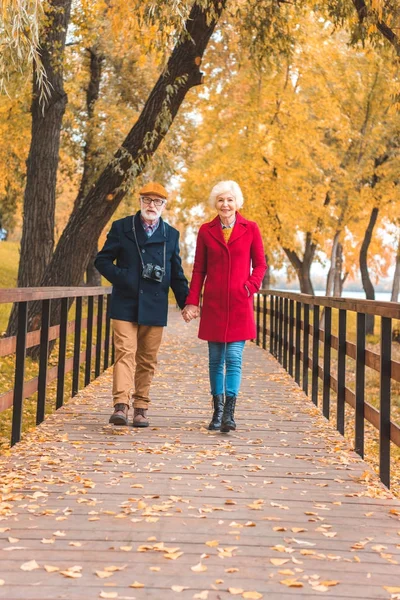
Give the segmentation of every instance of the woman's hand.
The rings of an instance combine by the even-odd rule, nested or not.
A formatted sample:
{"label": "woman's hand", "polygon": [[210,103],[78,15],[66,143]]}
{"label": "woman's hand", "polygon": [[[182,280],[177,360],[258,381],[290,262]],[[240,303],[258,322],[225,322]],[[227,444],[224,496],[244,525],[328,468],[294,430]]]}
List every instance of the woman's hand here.
{"label": "woman's hand", "polygon": [[192,305],[188,305],[182,310],[182,314],[183,318],[187,323],[194,319],[198,317],[200,313],[200,310],[198,306]]}

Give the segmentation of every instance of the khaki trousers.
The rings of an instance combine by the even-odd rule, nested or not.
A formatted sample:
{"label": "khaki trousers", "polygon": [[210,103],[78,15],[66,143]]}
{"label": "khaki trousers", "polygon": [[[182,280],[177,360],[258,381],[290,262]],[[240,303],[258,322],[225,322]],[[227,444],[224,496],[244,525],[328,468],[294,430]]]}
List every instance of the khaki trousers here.
{"label": "khaki trousers", "polygon": [[147,409],[150,403],[149,393],[157,362],[157,355],[162,339],[163,327],[139,325],[135,323],[112,319],[115,354],[115,360],[113,374],[113,404],[122,403],[130,404],[130,398],[133,397],[133,407]]}

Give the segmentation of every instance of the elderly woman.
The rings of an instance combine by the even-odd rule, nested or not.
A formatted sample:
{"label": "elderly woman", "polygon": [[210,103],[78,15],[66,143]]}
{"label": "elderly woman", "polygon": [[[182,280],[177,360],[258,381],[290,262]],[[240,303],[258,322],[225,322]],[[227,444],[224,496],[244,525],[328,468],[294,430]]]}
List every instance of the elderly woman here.
{"label": "elderly woman", "polygon": [[235,405],[241,382],[242,356],[245,340],[256,338],[256,331],[253,310],[253,294],[259,290],[267,266],[260,232],[257,224],[244,218],[238,211],[243,205],[243,196],[239,185],[233,181],[222,181],[213,187],[209,199],[211,206],[215,207],[218,215],[210,222],[202,225],[198,234],[195,258],[190,289],[183,312],[184,320],[189,321],[199,315],[199,303],[204,281],[205,282],[198,338],[208,341],[209,353],[209,374],[214,413],[207,429],[225,432],[236,429],[234,418]]}

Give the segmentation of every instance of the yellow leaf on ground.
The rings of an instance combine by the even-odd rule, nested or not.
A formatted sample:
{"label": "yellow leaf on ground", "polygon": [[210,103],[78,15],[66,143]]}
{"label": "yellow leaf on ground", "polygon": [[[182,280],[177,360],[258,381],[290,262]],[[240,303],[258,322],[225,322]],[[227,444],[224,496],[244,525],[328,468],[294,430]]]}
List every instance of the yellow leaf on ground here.
{"label": "yellow leaf on ground", "polygon": [[270,561],[274,566],[279,566],[283,565],[288,562],[289,562],[290,559],[283,559],[275,558],[271,558]]}
{"label": "yellow leaf on ground", "polygon": [[120,550],[124,551],[128,551],[127,552],[131,550],[132,550],[132,546],[122,546],[121,545]]}
{"label": "yellow leaf on ground", "polygon": [[59,567],[48,565],[44,565],[44,570],[45,568],[46,572],[50,573],[54,572],[59,571]]}
{"label": "yellow leaf on ground", "polygon": [[247,591],[242,594],[242,597],[248,600],[258,600],[262,598],[263,598],[263,594],[259,593],[255,591]]}
{"label": "yellow leaf on ground", "polygon": [[118,597],[118,593],[116,592],[107,592],[101,591],[99,595],[100,598],[107,599],[113,599]]}
{"label": "yellow leaf on ground", "polygon": [[206,545],[210,547],[215,547],[219,545],[219,542],[216,540],[213,540],[205,542],[205,546]]}
{"label": "yellow leaf on ground", "polygon": [[229,589],[228,587],[228,592],[233,595],[239,595],[243,593],[244,591],[243,589],[239,588],[234,588],[230,587]]}
{"label": "yellow leaf on ground", "polygon": [[207,566],[203,565],[201,562],[196,565],[191,567],[191,570],[194,572],[203,572],[207,570]]}
{"label": "yellow leaf on ground", "polygon": [[176,585],[171,586],[171,588],[174,592],[175,592],[179,593],[185,590],[190,589],[188,587]]}
{"label": "yellow leaf on ground", "polygon": [[383,586],[385,590],[392,594],[400,593],[400,587]]}
{"label": "yellow leaf on ground", "polygon": [[0,579],[0,586],[3,586],[5,583],[6,582],[2,579]]}
{"label": "yellow leaf on ground", "polygon": [[112,572],[102,571],[95,571],[95,574],[100,578],[107,578],[112,576],[113,574]]}
{"label": "yellow leaf on ground", "polygon": [[144,586],[144,584],[137,581],[136,581],[129,586],[131,588],[143,588]]}
{"label": "yellow leaf on ground", "polygon": [[171,560],[175,560],[179,558],[179,557],[183,555],[183,552],[176,552],[172,553],[165,553],[163,556],[166,558]]}
{"label": "yellow leaf on ground", "polygon": [[31,571],[40,568],[40,567],[36,561],[37,560],[32,560],[22,564],[20,567],[21,570],[26,571]]}
{"label": "yellow leaf on ground", "polygon": [[[322,585],[329,587],[332,587],[337,585],[341,582],[334,580],[322,580],[324,581],[320,581],[319,584]],[[400,592],[400,588],[398,588],[399,590]]]}
{"label": "yellow leaf on ground", "polygon": [[288,587],[292,587],[299,588],[303,587],[303,583],[295,579],[284,579],[286,580],[281,580],[280,583]]}
{"label": "yellow leaf on ground", "polygon": [[207,600],[208,598],[209,591],[205,590],[203,591],[198,593],[193,596],[193,600]]}
{"label": "yellow leaf on ground", "polygon": [[156,572],[160,571],[160,567],[156,567],[153,566],[149,567],[149,570],[155,572]]}

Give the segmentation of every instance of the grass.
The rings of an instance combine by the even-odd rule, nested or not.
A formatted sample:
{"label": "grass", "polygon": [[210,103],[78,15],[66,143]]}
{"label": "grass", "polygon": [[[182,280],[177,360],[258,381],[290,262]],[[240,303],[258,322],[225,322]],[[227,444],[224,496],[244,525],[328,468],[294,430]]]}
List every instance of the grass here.
{"label": "grass", "polygon": [[[19,242],[0,241],[0,262],[1,266],[0,273],[0,288],[12,288],[16,287],[19,258]],[[8,320],[12,305],[10,304],[0,304],[0,336],[4,333],[7,326]]]}

